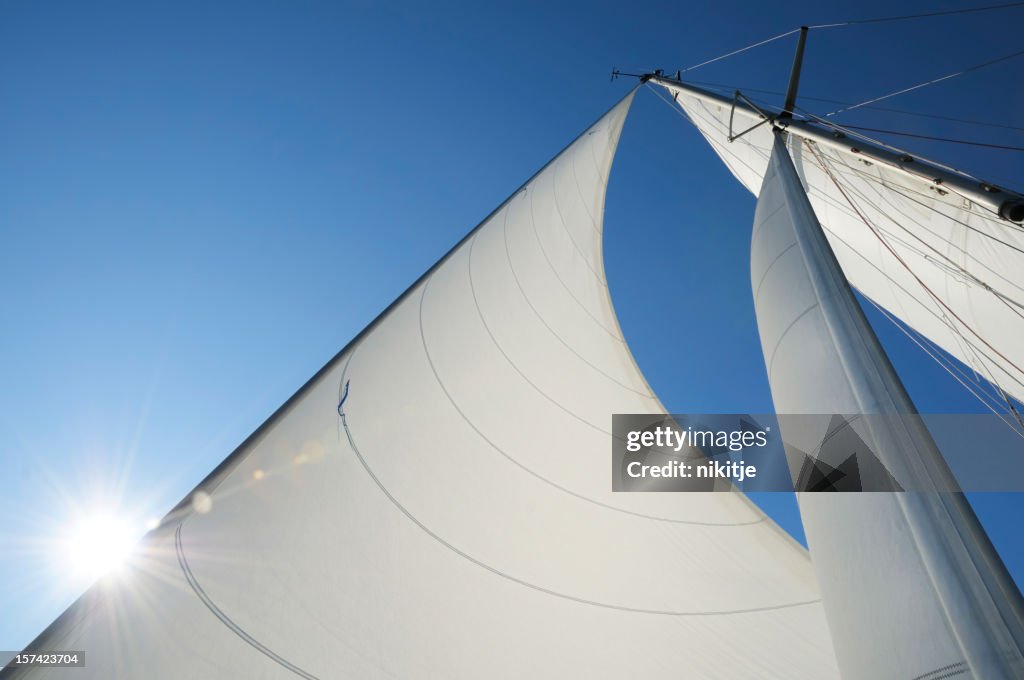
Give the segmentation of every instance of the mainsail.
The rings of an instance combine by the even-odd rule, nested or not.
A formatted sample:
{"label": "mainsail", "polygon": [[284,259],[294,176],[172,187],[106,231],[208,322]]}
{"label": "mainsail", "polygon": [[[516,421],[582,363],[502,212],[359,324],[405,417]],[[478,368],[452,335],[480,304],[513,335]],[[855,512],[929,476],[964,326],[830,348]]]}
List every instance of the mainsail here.
{"label": "mainsail", "polygon": [[[810,142],[793,148],[793,161],[813,208],[850,283],[871,300],[1007,394],[1024,402],[1024,279],[1024,231],[1005,217],[1020,221],[1022,205],[1003,190],[947,168],[926,168],[920,159],[894,151],[888,163],[869,158],[839,129],[817,128],[793,120],[787,129]],[[737,179],[756,196],[761,188],[773,145],[772,126],[763,124],[763,116],[751,105],[658,76],[652,79],[667,90]],[[970,183],[978,189],[968,194],[960,189]]]}
{"label": "mainsail", "polygon": [[86,649],[85,669],[20,669],[16,677],[133,678],[448,678],[599,677],[836,678],[839,672],[808,554],[741,494],[612,494],[608,462],[611,413],[663,413],[627,348],[608,294],[602,259],[603,204],[613,156],[633,93],[629,94],[499,207],[331,361],[150,534],[125,573],[101,580],[32,644],[33,649]]}

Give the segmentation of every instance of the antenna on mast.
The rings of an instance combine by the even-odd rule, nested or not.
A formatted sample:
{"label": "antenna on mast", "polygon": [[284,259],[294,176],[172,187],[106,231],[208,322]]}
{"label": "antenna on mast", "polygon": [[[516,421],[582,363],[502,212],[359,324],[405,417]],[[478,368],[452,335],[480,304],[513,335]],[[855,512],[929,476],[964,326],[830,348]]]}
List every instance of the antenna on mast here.
{"label": "antenna on mast", "polygon": [[783,110],[779,117],[782,118],[791,118],[793,114],[798,88],[808,30],[808,26],[801,26],[796,50],[792,67]]}

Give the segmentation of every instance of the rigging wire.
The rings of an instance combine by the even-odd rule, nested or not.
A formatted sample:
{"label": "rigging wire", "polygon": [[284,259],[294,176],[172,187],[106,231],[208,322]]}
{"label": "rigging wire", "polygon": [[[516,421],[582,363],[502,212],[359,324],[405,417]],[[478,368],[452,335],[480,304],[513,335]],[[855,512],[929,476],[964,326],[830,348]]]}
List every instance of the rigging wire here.
{"label": "rigging wire", "polygon": [[[918,117],[954,122],[979,126],[1011,130],[1024,132],[1024,127],[1015,126],[939,115],[889,107],[873,106],[864,106],[865,109],[888,112]],[[718,89],[724,92],[732,93],[736,90],[781,96],[785,94],[781,91],[752,88],[727,84],[688,80],[691,84],[704,86],[710,89]],[[806,101],[815,101],[834,104],[851,105],[855,102],[803,95],[801,94],[800,99]]]}
{"label": "rigging wire", "polygon": [[[879,234],[877,229],[863,214],[853,202],[829,169],[820,158],[814,148],[810,147],[821,168],[831,179],[840,193],[845,197],[847,201],[871,232],[908,273],[935,302],[994,353],[1008,365],[1014,368],[1020,375],[1024,375],[1024,370],[990,343],[958,314],[919,277],[886,239]],[[950,323],[950,327],[959,332],[955,325]],[[1000,383],[996,382],[997,388]]]}
{"label": "rigging wire", "polygon": [[1024,55],[1024,50],[1016,52],[977,64],[964,69],[905,88],[852,105],[835,110],[824,115],[828,117],[855,109],[916,90],[978,70],[1019,56]]}
{"label": "rigging wire", "polygon": [[999,9],[1006,9],[1024,6],[1024,1],[1003,4],[953,10],[938,11],[918,14],[883,17],[869,19],[855,20],[809,26],[809,28],[827,28],[880,23],[884,23],[941,16],[981,12]]}
{"label": "rigging wire", "polygon": [[[913,332],[889,312],[869,297],[863,296],[869,303],[938,365],[940,366],[983,405],[1019,436],[1024,437],[1024,433],[989,401],[993,397],[984,391],[981,384],[971,379],[951,361],[945,362],[937,349],[931,349],[922,341],[923,337]],[[977,387],[979,391],[975,390],[972,386]],[[1018,423],[1020,418],[1018,414]],[[1024,423],[1020,424],[1024,427]]]}
{"label": "rigging wire", "polygon": [[[885,217],[897,227],[934,254],[934,258],[920,251],[904,241],[899,241],[903,246],[916,251],[919,255],[936,262],[943,261],[950,271],[956,272],[967,283],[979,286],[993,295],[1018,317],[1024,319],[1024,305],[991,285],[925,240],[896,218],[894,212],[909,217],[889,201],[890,210],[884,209],[861,191],[850,185],[849,190],[877,213]],[[975,259],[963,248],[924,227],[924,230],[949,246],[961,252],[969,259]],[[879,181],[880,186],[902,196],[901,192],[895,190],[884,182]],[[980,265],[1000,278],[999,274],[978,261]],[[873,179],[867,174],[862,174],[861,179]],[[842,166],[854,170],[848,163],[841,163]],[[880,199],[885,200],[881,193],[875,190]],[[888,232],[876,224],[878,230]],[[837,174],[843,174],[836,169]],[[941,211],[935,210],[941,215]]]}
{"label": "rigging wire", "polygon": [[708,60],[681,70],[678,72],[684,73],[741,53],[745,52],[749,50],[788,36],[801,31],[797,28],[760,41],[742,48],[730,52]]}
{"label": "rigging wire", "polygon": [[[983,181],[970,173],[916,153],[912,154],[901,148],[854,130],[848,127],[826,119],[798,106],[796,109],[813,121],[845,133],[852,137],[861,139],[900,154],[908,154],[942,169],[958,174],[973,180]],[[947,190],[956,192],[951,186]]]}
{"label": "rigging wire", "polygon": [[[832,181],[854,211],[879,241],[921,287],[943,310],[941,314],[946,320],[947,326],[971,349],[975,359],[985,368],[985,363],[979,360],[978,355],[973,350],[977,349],[963,334],[958,326],[951,321],[950,315],[982,342],[989,349],[1018,371],[1023,372],[1017,365],[988,342],[980,333],[967,323],[919,277],[880,232],[879,228],[866,217],[843,188],[817,151],[813,146],[809,149],[821,168]],[[986,379],[993,385],[1006,402],[1008,414],[1012,414],[1024,427],[1024,421],[1021,421],[1020,415],[995,375],[990,371]],[[982,356],[989,361],[994,360],[981,349]],[[1014,381],[1020,383],[1018,379],[1003,368]],[[910,233],[906,228],[890,216],[897,225]]]}
{"label": "rigging wire", "polygon": [[1003,4],[954,10],[950,10],[910,15],[894,16],[820,24],[796,28],[762,40],[702,62],[679,70],[678,73],[685,73],[778,40],[798,32],[804,29],[816,29],[882,23],[958,14],[974,13],[999,9],[1008,9],[1024,6],[1024,1]]}
{"label": "rigging wire", "polygon": [[[975,352],[979,351],[988,361],[993,362],[992,357],[983,349],[977,346],[965,337],[960,329],[949,317],[947,313],[951,314],[969,331],[974,335],[987,347],[1011,366],[1021,372],[1021,369],[989,343],[976,330],[966,323],[913,272],[905,261],[894,250],[887,240],[881,236],[846,194],[834,176],[824,165],[822,160],[818,158],[819,164],[836,185],[854,211],[869,228],[876,238],[881,242],[912,277],[917,281],[939,306],[941,315],[945,318],[945,323],[969,349],[967,353],[973,355],[985,368],[985,363],[981,361]],[[985,378],[985,382],[994,387],[1006,403],[1007,409],[1004,415],[1013,415],[1016,421],[1024,428],[1024,420],[993,373]],[[1019,434],[1021,432],[1014,424],[1008,421],[987,401],[980,396],[957,376],[951,372],[949,368],[936,359],[935,355],[922,346],[925,351],[977,398],[1009,427]],[[689,120],[688,115],[657,89],[648,84],[649,88],[667,105],[683,118]],[[994,394],[989,394],[982,384],[982,379],[978,376],[975,367],[970,367],[974,374],[974,381],[967,377],[979,390],[996,403],[1000,402]],[[997,292],[996,296],[1005,304],[1007,300]],[[986,286],[991,292],[996,293],[990,287]],[[897,226],[907,229],[897,222]],[[973,279],[977,279],[973,275],[969,275]],[[1008,373],[1011,378],[1016,380],[1012,375]]]}
{"label": "rigging wire", "polygon": [[928,140],[987,148],[1014,151],[1024,151],[1024,146],[1017,146],[996,144],[981,142],[973,140],[966,140],[927,135],[862,126],[848,125],[843,126],[849,129],[883,133],[893,135],[909,137]]}

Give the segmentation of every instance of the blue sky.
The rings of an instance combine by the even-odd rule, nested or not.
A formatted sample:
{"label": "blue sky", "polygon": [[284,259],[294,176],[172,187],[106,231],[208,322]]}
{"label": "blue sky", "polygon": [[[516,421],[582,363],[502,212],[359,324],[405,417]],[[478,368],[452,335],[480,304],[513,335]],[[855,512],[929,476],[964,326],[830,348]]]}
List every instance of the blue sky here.
{"label": "blue sky", "polygon": [[[56,567],[54,542],[77,512],[110,505],[137,523],[161,515],[440,255],[632,85],[608,80],[610,68],[676,70],[797,26],[961,6],[955,3],[863,2],[766,5],[748,0],[725,0],[699,11],[680,3],[357,3],[191,3],[157,4],[5,3],[0,11],[0,371],[0,476],[0,649],[21,648],[81,590]],[[692,129],[651,92],[641,91],[625,128],[609,187],[606,220],[607,271],[622,326],[643,371],[668,408],[680,412],[763,412],[771,409],[749,292],[748,243],[754,203]],[[1014,51],[1024,10],[812,31],[801,90],[805,96],[859,101]],[[907,111],[1021,126],[1020,62],[1011,61],[886,102]],[[926,357],[869,311],[921,411],[971,412],[979,406]],[[786,39],[692,72],[691,79],[775,91],[785,87],[794,42]],[[1024,146],[1024,132],[862,109],[840,118],[849,123]],[[1017,188],[1024,186],[1021,154],[915,140],[906,147]],[[987,493],[971,500],[1018,581],[1024,580],[1024,550],[1015,521],[1024,509],[1020,496]],[[766,505],[787,529],[800,534],[792,499],[776,494]],[[805,107],[824,113],[835,106],[803,98]]]}

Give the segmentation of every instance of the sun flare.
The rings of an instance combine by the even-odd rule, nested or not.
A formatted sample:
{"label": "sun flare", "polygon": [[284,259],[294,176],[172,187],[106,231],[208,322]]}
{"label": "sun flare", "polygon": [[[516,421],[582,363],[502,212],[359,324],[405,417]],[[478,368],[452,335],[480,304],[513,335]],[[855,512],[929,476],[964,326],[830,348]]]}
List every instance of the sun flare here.
{"label": "sun flare", "polygon": [[81,518],[73,527],[69,533],[66,545],[66,558],[70,573],[75,578],[90,582],[116,570],[122,566],[133,550],[136,538],[129,523],[113,515],[107,513]]}

